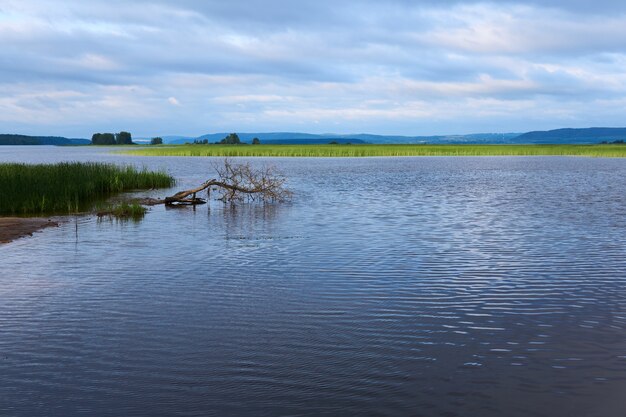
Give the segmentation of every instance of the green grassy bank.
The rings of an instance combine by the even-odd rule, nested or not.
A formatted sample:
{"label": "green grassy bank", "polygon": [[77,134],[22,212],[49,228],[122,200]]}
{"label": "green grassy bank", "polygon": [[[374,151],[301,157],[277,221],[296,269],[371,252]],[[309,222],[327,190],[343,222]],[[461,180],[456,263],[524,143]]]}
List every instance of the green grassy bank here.
{"label": "green grassy bank", "polygon": [[120,167],[112,164],[90,163],[75,163],[66,163],[33,165],[9,163],[0,164],[0,214],[7,215],[68,214],[88,209],[97,201],[119,192],[132,190],[171,187],[174,183],[174,178],[163,172],[152,172],[145,169],[139,170],[129,166]]}
{"label": "green grassy bank", "polygon": [[626,157],[626,145],[371,145],[366,145],[174,145],[135,149],[121,152],[125,154],[149,156],[202,156],[225,157],[262,157],[371,157],[394,156],[568,156],[603,157]]}

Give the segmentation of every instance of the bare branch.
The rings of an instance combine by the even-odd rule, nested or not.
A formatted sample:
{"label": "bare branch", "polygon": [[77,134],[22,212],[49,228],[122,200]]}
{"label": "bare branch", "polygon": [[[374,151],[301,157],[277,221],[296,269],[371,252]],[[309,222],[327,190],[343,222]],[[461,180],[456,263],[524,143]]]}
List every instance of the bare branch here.
{"label": "bare branch", "polygon": [[171,196],[161,200],[157,199],[146,199],[139,201],[143,204],[148,205],[164,204],[168,205],[183,204],[205,204],[206,200],[196,197],[197,193],[207,190],[207,196],[210,197],[211,189],[216,189],[219,193],[219,200],[232,203],[239,203],[247,201],[280,202],[289,200],[293,193],[285,188],[286,178],[274,166],[265,166],[259,169],[252,168],[249,163],[241,164],[234,164],[226,158],[222,165],[214,166],[219,178],[208,180],[200,186],[194,189],[181,191]]}

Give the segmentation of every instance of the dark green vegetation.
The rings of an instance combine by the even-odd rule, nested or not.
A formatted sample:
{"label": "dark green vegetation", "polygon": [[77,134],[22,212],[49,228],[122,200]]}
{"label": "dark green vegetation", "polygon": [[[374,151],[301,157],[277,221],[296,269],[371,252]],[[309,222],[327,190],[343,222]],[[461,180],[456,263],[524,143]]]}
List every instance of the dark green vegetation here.
{"label": "dark green vegetation", "polygon": [[98,217],[113,217],[124,220],[131,219],[137,221],[142,219],[147,211],[147,208],[139,204],[135,203],[122,202],[115,205],[111,205],[97,212]]}
{"label": "dark green vegetation", "polygon": [[52,214],[50,213],[65,214],[74,213],[92,208],[94,203],[118,192],[141,189],[164,188],[171,187],[174,183],[174,178],[163,172],[152,172],[145,169],[139,170],[130,166],[121,167],[113,164],[89,163],[75,163],[68,163],[32,165],[10,163],[0,164],[0,214],[11,215]]}
{"label": "dark green vegetation", "polygon": [[373,157],[396,156],[548,156],[622,157],[626,157],[626,146],[617,144],[603,145],[357,145],[338,144],[334,145],[262,145],[252,146],[230,145],[215,145],[205,146],[183,145],[166,146],[150,149],[144,148],[123,152],[128,154],[150,156],[201,156],[224,157],[251,156],[280,157]]}
{"label": "dark green vegetation", "polygon": [[97,133],[93,134],[91,143],[94,145],[133,145],[131,133],[123,131],[116,134],[110,133]]}
{"label": "dark green vegetation", "polygon": [[[231,145],[236,145],[243,144],[239,137],[236,133],[231,133],[226,136],[214,144]],[[202,139],[198,139],[194,140],[191,144],[196,145],[205,145],[210,144],[209,140],[206,138]]]}
{"label": "dark green vegetation", "polygon": [[69,139],[64,137],[48,136],[32,136],[9,134],[0,134],[0,145],[85,145],[90,143],[90,141],[86,139]]}
{"label": "dark green vegetation", "polygon": [[228,135],[218,143],[222,144],[241,144],[241,141],[239,137],[236,133],[232,133]]}
{"label": "dark green vegetation", "polygon": [[150,144],[153,145],[162,145],[163,143],[163,139],[160,137],[155,137],[151,139]]}
{"label": "dark green vegetation", "polygon": [[[227,139],[231,134],[224,136],[224,134],[214,134],[204,135],[198,138],[194,139],[182,137],[166,137],[166,143],[171,144],[227,144],[225,140],[231,140],[231,144],[259,144],[261,143],[271,145],[304,145],[327,144],[333,141],[340,143],[354,143],[365,144],[367,141],[352,137],[360,135],[347,135],[351,137],[337,137],[334,135],[319,135],[295,133],[278,133],[252,134],[245,133],[241,134],[236,134],[239,142],[234,139]],[[374,139],[373,143],[377,143]]]}

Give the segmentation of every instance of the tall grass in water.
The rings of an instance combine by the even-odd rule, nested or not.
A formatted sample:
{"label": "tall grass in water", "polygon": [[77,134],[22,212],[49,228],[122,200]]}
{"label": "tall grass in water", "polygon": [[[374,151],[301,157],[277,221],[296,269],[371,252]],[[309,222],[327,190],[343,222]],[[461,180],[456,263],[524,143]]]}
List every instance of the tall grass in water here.
{"label": "tall grass in water", "polygon": [[151,172],[146,169],[140,170],[130,166],[119,166],[111,164],[74,162],[66,163],[33,165],[10,163],[0,164],[0,214],[19,215],[53,213],[72,213],[87,209],[95,202],[116,193],[130,190],[172,187],[175,179],[163,172]]}
{"label": "tall grass in water", "polygon": [[373,144],[345,145],[256,145],[252,146],[238,145],[183,145],[163,146],[156,148],[142,148],[121,152],[126,154],[150,156],[202,156],[225,157],[361,157],[406,156],[575,156],[598,157],[626,157],[626,145],[422,145],[418,144],[400,145]]}
{"label": "tall grass in water", "polygon": [[145,207],[137,203],[132,203],[122,202],[115,205],[110,205],[102,209],[97,212],[97,216],[100,218],[106,217],[119,219],[120,220],[127,220],[140,221],[144,216],[147,211]]}

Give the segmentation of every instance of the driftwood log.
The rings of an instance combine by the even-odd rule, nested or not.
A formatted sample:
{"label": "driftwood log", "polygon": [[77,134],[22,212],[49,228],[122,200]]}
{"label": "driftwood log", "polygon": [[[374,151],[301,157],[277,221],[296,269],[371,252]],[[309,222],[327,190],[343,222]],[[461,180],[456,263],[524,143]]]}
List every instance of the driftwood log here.
{"label": "driftwood log", "polygon": [[222,167],[215,167],[219,175],[219,179],[212,179],[205,182],[199,187],[188,190],[184,190],[163,199],[155,199],[151,198],[139,200],[140,205],[156,205],[160,204],[171,205],[193,205],[204,204],[208,201],[196,195],[206,189],[208,198],[212,189],[220,193],[221,197],[218,199],[227,202],[231,202],[248,200],[273,201],[285,201],[291,197],[291,192],[284,187],[285,181],[284,176],[271,166],[258,169],[254,169],[248,164],[232,164],[229,160],[225,160]]}

